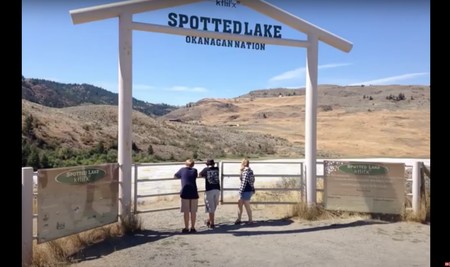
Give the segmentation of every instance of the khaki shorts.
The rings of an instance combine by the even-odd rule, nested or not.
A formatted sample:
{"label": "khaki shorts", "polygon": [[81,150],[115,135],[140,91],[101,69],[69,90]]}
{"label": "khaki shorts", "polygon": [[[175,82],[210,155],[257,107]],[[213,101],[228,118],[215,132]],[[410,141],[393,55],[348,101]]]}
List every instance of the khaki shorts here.
{"label": "khaki shorts", "polygon": [[183,212],[197,212],[198,206],[198,199],[181,199],[181,207],[180,211]]}
{"label": "khaki shorts", "polygon": [[220,190],[216,189],[212,189],[214,190],[205,191],[205,199],[204,197],[205,205],[205,212],[208,213],[214,213],[219,203],[219,200]]}

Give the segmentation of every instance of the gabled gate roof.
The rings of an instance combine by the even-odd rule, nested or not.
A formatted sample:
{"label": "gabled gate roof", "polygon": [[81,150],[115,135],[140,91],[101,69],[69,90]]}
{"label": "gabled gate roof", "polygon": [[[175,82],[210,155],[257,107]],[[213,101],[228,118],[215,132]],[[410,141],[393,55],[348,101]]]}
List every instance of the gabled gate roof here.
{"label": "gabled gate roof", "polygon": [[[125,13],[134,14],[161,9],[200,2],[205,0],[129,0],[120,2],[73,10],[70,11],[73,23],[77,24],[117,17]],[[322,41],[336,48],[345,52],[349,52],[352,48],[352,43],[338,36],[312,24],[298,17],[263,0],[239,0],[241,4],[287,25],[298,31],[308,35],[313,34],[317,36],[318,40]]]}

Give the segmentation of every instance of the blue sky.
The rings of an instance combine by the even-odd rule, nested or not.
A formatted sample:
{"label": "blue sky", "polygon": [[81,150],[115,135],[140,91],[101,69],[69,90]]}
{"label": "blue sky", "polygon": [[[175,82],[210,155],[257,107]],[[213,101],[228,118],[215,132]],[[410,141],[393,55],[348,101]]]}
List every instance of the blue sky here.
{"label": "blue sky", "polygon": [[[327,0],[266,0],[270,3],[296,16],[349,41],[353,44],[352,50],[347,53],[321,42],[319,46],[319,67],[318,84],[354,85],[369,84],[430,85],[430,0],[394,0],[368,1],[346,0],[337,1]],[[133,97],[152,103],[164,103],[172,105],[182,105],[205,98],[233,98],[253,90],[283,87],[288,88],[305,87],[306,48],[271,45],[266,45],[264,50],[214,46],[188,43],[183,36],[133,30]],[[121,1],[95,0],[22,0],[22,75],[28,78],[46,79],[64,83],[88,83],[116,93],[118,86],[118,18],[73,25],[70,14],[71,10]],[[216,6],[215,1],[208,0],[198,3],[137,14],[132,17],[135,22],[145,22],[167,26],[169,12],[191,16],[202,16],[248,22],[251,27],[257,24],[281,25],[282,38],[304,40],[306,36],[275,20],[239,4],[234,8]]]}

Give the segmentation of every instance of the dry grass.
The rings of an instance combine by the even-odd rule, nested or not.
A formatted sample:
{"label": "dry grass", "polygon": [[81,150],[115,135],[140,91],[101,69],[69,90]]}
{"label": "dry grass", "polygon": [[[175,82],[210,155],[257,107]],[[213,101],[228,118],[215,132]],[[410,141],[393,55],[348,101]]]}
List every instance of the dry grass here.
{"label": "dry grass", "polygon": [[403,220],[408,221],[424,223],[429,223],[430,221],[430,197],[429,195],[424,199],[422,198],[419,214],[416,214],[412,211],[407,210],[403,216]]}
{"label": "dry grass", "polygon": [[69,236],[61,238],[40,244],[35,241],[33,243],[33,253],[32,266],[41,267],[65,266],[70,264],[70,257],[88,246],[95,244],[110,238],[117,237],[140,230],[142,225],[141,218],[136,215],[131,215],[124,218],[121,222],[93,229]]}
{"label": "dry grass", "polygon": [[138,215],[130,213],[126,216],[122,217],[120,228],[122,233],[133,233],[133,232],[141,230],[142,226],[142,222],[141,218]]}
{"label": "dry grass", "polygon": [[[271,209],[271,213],[276,213],[276,215],[283,215],[284,218],[297,218],[311,221],[316,220],[322,220],[338,218],[345,218],[353,216],[361,216],[360,214],[356,214],[349,212],[344,212],[328,211],[320,204],[323,200],[323,191],[317,193],[317,205],[309,206],[303,201],[304,197],[301,191],[298,190],[294,191],[290,191],[292,189],[298,189],[300,186],[298,179],[289,177],[282,177],[280,180],[270,187],[288,189],[289,191],[262,191],[255,195],[254,202],[298,202],[295,204],[286,206],[286,205],[281,206],[279,205]],[[316,189],[324,190],[324,184],[323,179],[317,179]],[[265,205],[263,204],[254,204],[255,208],[258,208],[258,205]]]}
{"label": "dry grass", "polygon": [[[387,86],[378,88],[348,88],[344,89],[332,88],[325,90],[319,90],[319,105],[327,105],[333,108],[327,111],[319,110],[317,116],[317,143],[318,153],[346,157],[429,157],[430,137],[430,120],[429,89],[413,89],[409,87],[404,88]],[[238,100],[228,99],[215,99],[207,101],[203,101],[189,110],[179,111],[178,117],[189,116],[195,113],[201,114],[195,119],[206,125],[222,126],[227,125],[237,129],[250,132],[269,133],[274,136],[285,138],[294,144],[304,146],[305,95],[286,97],[242,98]],[[407,100],[396,103],[385,99],[390,93],[395,95],[401,92],[408,96],[413,96],[414,100]],[[364,100],[362,95],[371,95],[375,97],[373,101]],[[229,106],[233,108],[217,110],[218,104],[222,106]],[[214,113],[214,116],[204,114]]]}

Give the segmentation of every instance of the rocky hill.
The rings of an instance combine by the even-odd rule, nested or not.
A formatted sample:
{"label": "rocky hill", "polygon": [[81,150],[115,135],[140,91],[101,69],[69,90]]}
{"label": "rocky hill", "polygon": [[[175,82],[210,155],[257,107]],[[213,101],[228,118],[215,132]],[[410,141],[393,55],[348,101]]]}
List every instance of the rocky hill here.
{"label": "rocky hill", "polygon": [[[22,99],[50,107],[60,108],[67,107],[90,104],[99,105],[118,105],[118,94],[106,90],[89,84],[69,84],[40,79],[27,79],[22,76]],[[133,98],[133,109],[141,112],[150,116],[160,116],[168,113],[173,110],[177,109],[177,107],[165,104],[153,104]]]}

